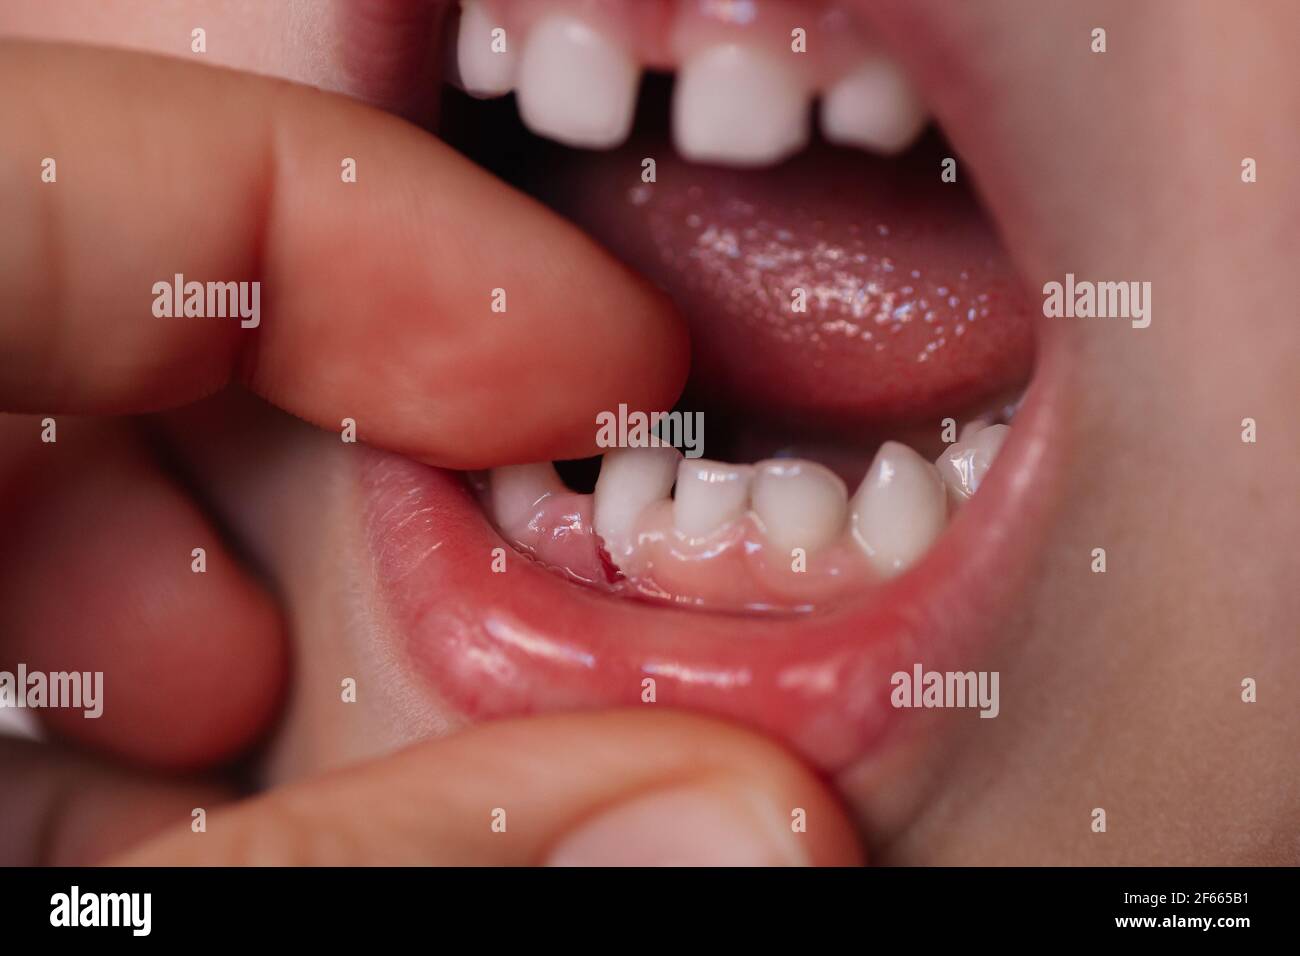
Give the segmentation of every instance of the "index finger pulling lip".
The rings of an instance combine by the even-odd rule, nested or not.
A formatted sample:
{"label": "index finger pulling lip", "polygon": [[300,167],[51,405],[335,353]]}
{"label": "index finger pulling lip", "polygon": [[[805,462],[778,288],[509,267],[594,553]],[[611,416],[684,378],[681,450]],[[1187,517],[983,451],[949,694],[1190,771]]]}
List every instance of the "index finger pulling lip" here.
{"label": "index finger pulling lip", "polygon": [[434,694],[468,719],[645,703],[646,679],[653,680],[653,702],[728,717],[776,735],[824,771],[842,771],[905,729],[918,727],[915,714],[890,706],[891,675],[922,660],[927,668],[971,670],[987,649],[1009,601],[1031,569],[1037,535],[1057,497],[1063,451],[1048,438],[1066,415],[1064,369],[1058,335],[1044,335],[1040,366],[998,467],[928,556],[905,575],[824,613],[774,618],[671,610],[583,590],[512,554],[508,573],[493,573],[493,549],[504,547],[457,476],[375,452],[364,463],[364,540],[375,562],[378,590],[394,615],[393,643]]}
{"label": "index finger pulling lip", "polygon": [[[418,198],[415,214],[358,193],[316,209],[330,223],[303,231],[292,254],[296,262],[282,284],[286,318],[266,326],[252,384],[273,398],[282,387],[344,411],[347,400],[365,441],[447,467],[466,469],[543,457],[580,457],[594,450],[594,415],[620,402],[670,407],[685,378],[688,358],[686,335],[669,300],[560,218],[481,171],[449,149],[409,129],[421,148],[409,156],[375,157],[385,176],[407,177]],[[399,222],[398,242],[359,248],[347,222],[362,217],[366,234],[389,232]],[[444,168],[432,173],[427,166],[433,152]],[[349,279],[331,279],[346,261]]]}
{"label": "index finger pulling lip", "polygon": [[[9,42],[1,69],[0,120],[15,155],[58,156],[57,187],[31,175],[5,178],[2,198],[14,214],[0,261],[0,352],[0,401],[8,410],[110,413],[156,410],[201,398],[235,378],[299,417],[335,431],[352,418],[361,440],[447,466],[464,468],[586,453],[595,445],[589,425],[597,411],[620,402],[651,408],[671,406],[686,374],[686,336],[668,300],[570,225],[411,125],[348,100],[266,79],[136,54]],[[244,319],[156,309],[157,288],[237,282],[256,287],[259,315]],[[168,150],[140,150],[141,141],[169,143]],[[485,430],[482,422],[504,420],[514,427]],[[222,176],[211,175],[212,156],[222,156]]]}

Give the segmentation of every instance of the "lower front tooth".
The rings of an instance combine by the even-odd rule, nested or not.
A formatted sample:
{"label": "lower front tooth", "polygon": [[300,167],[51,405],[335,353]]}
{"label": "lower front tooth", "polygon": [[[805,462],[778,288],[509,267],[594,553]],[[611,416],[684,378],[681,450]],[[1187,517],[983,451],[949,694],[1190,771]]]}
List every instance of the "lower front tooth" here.
{"label": "lower front tooth", "polygon": [[527,39],[519,69],[517,92],[521,117],[533,132],[573,146],[605,149],[619,145],[627,136],[632,122],[640,70],[628,52],[584,21],[567,15],[551,15],[533,26]]}
{"label": "lower front tooth", "polygon": [[607,551],[616,559],[625,555],[631,547],[637,519],[651,503],[668,498],[682,457],[677,449],[670,447],[637,447],[611,450],[603,456],[594,492],[593,526],[605,542]]}
{"label": "lower front tooth", "polygon": [[798,459],[782,459],[760,462],[756,467],[751,492],[752,507],[762,523],[768,540],[776,548],[785,551],[798,547],[810,552],[820,549],[837,538],[842,532],[847,512],[847,493],[843,480],[822,465]]}
{"label": "lower front tooth", "polygon": [[703,538],[742,516],[747,508],[753,469],[750,465],[735,465],[702,459],[685,459],[679,464],[673,507],[674,526],[691,539]]}
{"label": "lower front tooth", "polygon": [[679,68],[673,96],[673,130],[677,151],[688,160],[746,166],[773,164],[802,149],[809,139],[809,95],[791,69],[775,56],[753,47],[736,44],[714,46],[692,56]]}
{"label": "lower front tooth", "polygon": [[897,65],[884,58],[873,58],[824,92],[821,111],[821,129],[830,142],[864,147],[887,154],[900,152],[914,141],[926,125],[927,113],[909,81]]}
{"label": "lower front tooth", "polygon": [[544,462],[494,468],[489,473],[489,490],[493,517],[498,527],[509,532],[517,533],[535,515],[537,502],[549,495],[564,493],[567,489],[551,462]]}
{"label": "lower front tooth", "polygon": [[960,440],[947,448],[937,461],[936,466],[953,502],[959,504],[974,495],[1010,432],[1009,426],[999,424],[986,426],[972,433],[964,429]]}
{"label": "lower front tooth", "polygon": [[852,534],[875,568],[887,577],[900,573],[921,557],[945,527],[947,509],[944,486],[935,468],[910,447],[891,441],[882,445],[851,503]]}
{"label": "lower front tooth", "polygon": [[513,88],[515,59],[506,34],[493,35],[494,30],[502,29],[484,0],[468,0],[461,9],[456,49],[456,64],[459,83],[466,92],[477,97],[492,97],[504,95]]}

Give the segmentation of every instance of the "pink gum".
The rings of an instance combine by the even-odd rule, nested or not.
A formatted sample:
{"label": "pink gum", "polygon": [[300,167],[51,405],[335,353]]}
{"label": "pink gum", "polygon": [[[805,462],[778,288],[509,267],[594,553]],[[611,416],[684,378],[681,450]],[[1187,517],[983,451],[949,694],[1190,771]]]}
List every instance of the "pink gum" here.
{"label": "pink gum", "polygon": [[515,527],[500,529],[502,534],[518,548],[542,564],[578,582],[610,590],[616,589],[621,576],[619,570],[611,561],[592,525],[592,496],[577,493],[549,494],[537,501],[533,514],[525,523]]}
{"label": "pink gum", "polygon": [[619,560],[620,567],[640,593],[681,604],[717,610],[809,610],[851,589],[862,589],[880,580],[846,529],[836,543],[799,556],[797,571],[795,553],[775,550],[768,542],[764,530],[751,513],[702,540],[690,540],[674,528],[671,500],[651,506],[641,517],[632,554]]}
{"label": "pink gum", "polygon": [[795,555],[773,551],[751,513],[699,542],[686,539],[673,525],[670,499],[649,507],[639,522],[632,553],[611,559],[591,524],[592,496],[569,493],[547,496],[538,501],[531,518],[519,527],[500,529],[505,537],[540,563],[576,581],[605,590],[677,605],[722,611],[806,611],[850,590],[871,586],[880,580],[846,530],[837,542],[802,557],[803,570],[795,571]]}

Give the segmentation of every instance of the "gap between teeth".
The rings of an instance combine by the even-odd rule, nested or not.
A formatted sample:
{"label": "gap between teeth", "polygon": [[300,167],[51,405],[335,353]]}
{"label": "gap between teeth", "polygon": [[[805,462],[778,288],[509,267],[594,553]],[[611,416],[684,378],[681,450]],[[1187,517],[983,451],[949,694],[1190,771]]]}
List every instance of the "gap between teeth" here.
{"label": "gap between teeth", "polygon": [[782,559],[800,549],[810,558],[838,547],[854,549],[880,577],[891,577],[916,564],[942,532],[952,514],[977,491],[1010,433],[1008,425],[975,421],[968,424],[933,464],[905,444],[888,440],[878,450],[867,473],[851,497],[841,478],[817,462],[793,458],[766,460],[753,465],[684,458],[675,448],[616,448],[604,455],[593,495],[587,496],[568,491],[550,462],[494,469],[489,476],[489,510],[496,525],[508,534],[530,520],[542,502],[559,494],[590,502],[591,523],[616,565],[625,570],[636,565],[637,551],[646,545],[648,524],[673,535],[677,544],[707,558],[710,548],[734,535],[738,525],[747,521]]}
{"label": "gap between teeth", "polygon": [[[919,137],[929,118],[909,79],[898,65],[880,53],[864,51],[858,64],[827,83],[811,84],[801,77],[798,58],[814,54],[783,53],[745,41],[712,43],[683,57],[673,93],[673,139],[678,152],[687,159],[737,166],[758,166],[776,163],[803,149],[809,140],[813,99],[820,93],[819,123],[824,136],[832,142],[887,154],[901,152]],[[531,25],[522,38],[506,34],[502,53],[501,19],[485,0],[463,3],[457,37],[454,75],[459,86],[476,97],[494,97],[516,92],[522,119],[534,133],[579,148],[611,148],[622,144],[631,128],[643,66],[597,23],[567,10],[550,13]]]}

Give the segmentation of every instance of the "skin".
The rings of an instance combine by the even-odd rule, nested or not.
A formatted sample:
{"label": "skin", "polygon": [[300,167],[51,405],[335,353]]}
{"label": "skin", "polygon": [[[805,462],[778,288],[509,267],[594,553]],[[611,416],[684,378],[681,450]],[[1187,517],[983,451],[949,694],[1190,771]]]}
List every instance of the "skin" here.
{"label": "skin", "polygon": [[[17,131],[0,189],[19,226],[0,237],[0,355],[0,408],[72,416],[177,409],[151,421],[149,434],[169,436],[188,481],[162,469],[136,423],[61,420],[58,446],[41,446],[33,418],[0,419],[6,538],[0,546],[3,663],[94,659],[154,661],[148,691],[99,723],[75,719],[50,727],[81,752],[3,741],[1,811],[25,822],[0,844],[0,862],[127,860],[131,862],[542,862],[575,845],[589,861],[645,850],[645,796],[676,790],[717,806],[742,832],[704,861],[814,862],[1251,864],[1300,862],[1299,694],[1293,462],[1300,460],[1291,279],[1300,188],[1283,170],[1300,149],[1300,70],[1282,41],[1300,26],[1293,4],[1100,3],[1080,12],[1002,0],[955,7],[941,0],[877,0],[861,10],[916,75],[1031,288],[1067,273],[1153,282],[1152,328],[1082,321],[1069,326],[1073,404],[1062,435],[1074,465],[1048,527],[1041,571],[1023,592],[1000,653],[1002,716],[990,722],[943,716],[932,731],[881,752],[836,782],[817,780],[791,756],[750,733],[686,715],[635,713],[512,720],[459,733],[444,714],[404,723],[403,686],[365,678],[371,609],[346,603],[356,465],[331,430],[346,413],[365,423],[365,440],[450,467],[571,455],[616,381],[632,376],[648,408],[669,404],[683,374],[684,346],[669,307],[566,224],[478,173],[423,133],[346,100],[144,57],[6,47],[0,58],[0,128]],[[178,245],[194,258],[185,271],[269,276],[293,291],[261,356],[247,356],[229,326],[128,322],[125,290],[146,287]],[[518,377],[517,327],[479,334],[454,320],[497,284],[523,288],[565,279],[585,283],[571,315],[529,310],[523,320],[562,390]],[[227,63],[302,79],[413,115],[419,106],[382,93],[402,84],[330,61],[327,23],[320,44]],[[392,171],[352,208],[345,189],[317,203],[303,156],[350,155],[360,141]],[[292,652],[296,686],[342,672],[384,689],[354,712],[283,691]],[[276,726],[263,773],[282,784],[241,803],[216,771]],[[71,38],[74,21],[20,3],[0,14],[0,32]],[[161,47],[165,39],[120,16],[84,27],[123,44]],[[510,840],[492,840],[485,821],[504,793],[521,795]],[[136,177],[76,159],[106,142],[149,175]],[[584,334],[610,302],[637,305],[621,333]],[[771,817],[794,805],[809,810],[809,832],[792,846]],[[43,191],[21,156],[60,156],[59,189]],[[573,271],[555,280],[533,264],[563,242]],[[197,541],[208,542],[211,573],[195,591],[187,557]],[[197,805],[214,811],[201,844],[176,825]],[[351,341],[346,329],[408,313],[422,318]],[[131,147],[141,123],[172,145],[165,155]],[[239,4],[194,5],[210,23],[238,23]],[[219,193],[196,197],[187,186],[220,161]],[[187,728],[165,750],[147,730],[159,720]],[[391,225],[414,194],[433,221]],[[188,405],[231,380],[253,391]],[[1087,53],[1089,31],[1105,25],[1111,52]],[[280,159],[269,178],[262,159],[272,130]],[[1259,161],[1259,182],[1240,182],[1241,157]],[[1090,833],[1092,808],[1107,809],[1108,834]],[[1241,703],[1242,678],[1258,680],[1259,703]],[[1088,571],[1093,547],[1108,553],[1107,575]],[[490,373],[493,402],[464,389]],[[481,244],[437,246],[446,233],[477,236]],[[191,782],[152,777],[157,769],[197,771]],[[1258,443],[1241,442],[1241,418],[1258,421]],[[345,223],[367,241],[330,244]],[[1195,50],[1215,50],[1217,69],[1194,60]],[[298,37],[285,20],[261,35]],[[237,562],[247,554],[276,586]],[[32,89],[53,109],[31,111]]]}

